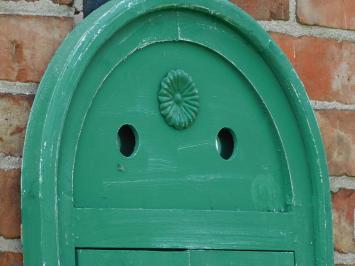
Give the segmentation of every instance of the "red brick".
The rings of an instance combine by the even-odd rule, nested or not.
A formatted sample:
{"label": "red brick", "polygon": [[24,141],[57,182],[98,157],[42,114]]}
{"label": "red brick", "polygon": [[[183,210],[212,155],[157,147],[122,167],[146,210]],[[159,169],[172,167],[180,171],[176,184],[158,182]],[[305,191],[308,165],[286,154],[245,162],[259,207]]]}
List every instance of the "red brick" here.
{"label": "red brick", "polygon": [[53,2],[61,5],[71,5],[73,2],[73,0],[52,0]]}
{"label": "red brick", "polygon": [[355,50],[355,43],[348,42],[344,41],[340,42],[333,40],[310,37],[300,37],[298,38],[283,34],[272,33],[272,36],[280,46],[286,54],[295,68],[304,83],[308,93],[311,99],[325,101],[336,101],[347,104],[355,104],[355,62],[354,58]]}
{"label": "red brick", "polygon": [[2,252],[0,252],[0,266],[21,266],[23,265],[22,258],[22,254],[18,253]]}
{"label": "red brick", "polygon": [[234,3],[254,17],[255,19],[262,20],[289,20],[289,0],[230,0]]}
{"label": "red brick", "polygon": [[354,220],[355,198],[355,190],[342,189],[337,192],[332,194],[333,202],[333,226],[334,242],[335,250],[342,253],[346,253],[355,252],[354,226]]}
{"label": "red brick", "polygon": [[316,112],[318,120],[320,126],[327,155],[330,175],[339,176],[344,175],[351,176],[355,176],[355,111],[322,110]]}
{"label": "red brick", "polygon": [[7,155],[16,156],[20,156],[22,153],[26,124],[27,126],[28,117],[31,107],[33,99],[33,96],[18,95],[0,94],[0,153]]}
{"label": "red brick", "polygon": [[0,79],[24,82],[39,82],[53,54],[63,39],[73,27],[73,18],[67,18],[50,17],[32,16],[8,15],[0,15]]}
{"label": "red brick", "polygon": [[7,171],[3,170],[0,170],[0,235],[6,238],[19,238],[21,234],[20,231],[20,226],[21,222],[20,215],[20,170],[11,170]]}
{"label": "red brick", "polygon": [[302,23],[310,25],[316,25],[330,27],[334,28],[349,29],[355,30],[355,0],[297,0],[297,14],[298,20]]}

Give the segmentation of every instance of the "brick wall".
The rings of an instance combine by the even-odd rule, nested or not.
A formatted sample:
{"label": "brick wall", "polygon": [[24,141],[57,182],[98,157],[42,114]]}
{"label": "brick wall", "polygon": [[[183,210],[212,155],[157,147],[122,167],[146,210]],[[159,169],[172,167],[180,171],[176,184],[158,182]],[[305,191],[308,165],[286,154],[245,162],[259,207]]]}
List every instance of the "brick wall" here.
{"label": "brick wall", "polygon": [[76,20],[80,19],[80,3],[74,3],[70,0],[18,0],[14,1],[0,0],[0,266],[22,266],[20,203],[21,158],[25,131],[28,117],[38,84],[53,54],[63,39],[74,26]]}
{"label": "brick wall", "polygon": [[[297,70],[306,87],[316,113],[322,132],[328,158],[333,204],[335,256],[335,265],[355,265],[355,243],[354,220],[355,196],[355,16],[355,0],[231,0],[254,16],[267,31],[269,31],[285,52]],[[29,113],[37,87],[51,57],[62,40],[82,17],[82,0],[0,0],[0,184],[0,266],[22,266],[20,231],[20,198],[21,158],[24,134]]]}

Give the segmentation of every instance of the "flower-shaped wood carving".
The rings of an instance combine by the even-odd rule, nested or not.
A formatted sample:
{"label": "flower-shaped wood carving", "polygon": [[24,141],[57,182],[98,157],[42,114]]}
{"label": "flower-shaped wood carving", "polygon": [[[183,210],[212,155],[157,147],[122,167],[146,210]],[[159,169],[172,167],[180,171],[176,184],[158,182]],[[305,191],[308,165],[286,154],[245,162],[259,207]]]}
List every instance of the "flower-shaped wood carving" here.
{"label": "flower-shaped wood carving", "polygon": [[196,118],[199,110],[199,93],[194,83],[189,75],[182,70],[171,70],[161,82],[161,87],[158,94],[158,98],[160,105],[160,111],[167,124],[179,130],[185,129],[192,125]]}

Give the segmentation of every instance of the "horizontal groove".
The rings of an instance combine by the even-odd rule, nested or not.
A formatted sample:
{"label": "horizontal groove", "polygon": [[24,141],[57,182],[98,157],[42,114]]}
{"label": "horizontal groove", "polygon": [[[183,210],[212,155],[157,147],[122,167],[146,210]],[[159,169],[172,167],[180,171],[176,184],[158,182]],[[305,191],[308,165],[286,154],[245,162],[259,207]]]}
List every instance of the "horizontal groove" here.
{"label": "horizontal groove", "polygon": [[340,29],[336,29],[317,26],[313,26],[305,25],[300,24],[295,21],[289,20],[291,21],[258,21],[265,30],[270,32],[274,32],[287,34],[295,37],[308,36],[318,37],[328,39],[334,39],[338,41],[347,40],[345,41],[355,42],[355,31]]}
{"label": "horizontal groove", "polygon": [[341,189],[351,189],[355,190],[355,177],[341,176],[331,176],[330,179],[330,188],[332,192],[336,192],[340,190]]}
{"label": "horizontal groove", "polygon": [[334,256],[334,263],[337,264],[342,264],[347,265],[354,264],[355,262],[355,254],[343,254],[335,251]]}
{"label": "horizontal groove", "polygon": [[62,5],[56,4],[50,0],[39,0],[34,2],[30,2],[23,0],[18,1],[0,1],[0,14],[26,15],[43,16],[53,16],[70,17],[74,16],[75,8],[66,5]]}
{"label": "horizontal groove", "polygon": [[7,156],[3,154],[0,153],[0,169],[4,170],[8,170],[19,169],[21,168],[22,159],[19,157]]}
{"label": "horizontal groove", "polygon": [[355,111],[355,104],[345,104],[337,102],[316,101],[315,101],[311,101],[311,103],[312,107],[316,110],[340,110],[351,111]]}
{"label": "horizontal groove", "polygon": [[0,252],[4,252],[21,253],[22,251],[22,246],[21,239],[7,239],[1,236],[0,237]]}
{"label": "horizontal groove", "polygon": [[15,95],[18,94],[31,95],[36,93],[37,92],[38,84],[36,83],[30,83],[12,82],[8,81],[0,80],[0,93],[15,94]]}

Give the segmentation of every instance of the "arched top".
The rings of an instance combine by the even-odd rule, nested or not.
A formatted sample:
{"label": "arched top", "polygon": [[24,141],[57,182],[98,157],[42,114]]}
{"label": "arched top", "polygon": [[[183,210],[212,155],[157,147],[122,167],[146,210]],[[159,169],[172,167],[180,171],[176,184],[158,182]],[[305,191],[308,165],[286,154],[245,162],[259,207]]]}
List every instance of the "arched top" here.
{"label": "arched top", "polygon": [[[63,206],[70,206],[69,202],[59,206],[58,199],[58,169],[60,164],[65,164],[60,157],[61,143],[66,120],[76,89],[86,70],[100,49],[118,32],[124,30],[127,25],[131,25],[141,17],[160,12],[187,12],[215,18],[218,23],[222,23],[244,39],[261,56],[277,79],[294,115],[303,142],[311,179],[312,191],[315,195],[313,204],[315,243],[317,265],[332,265],[332,248],[328,176],[319,130],[310,104],[302,83],[292,67],[280,49],[266,32],[248,15],[228,1],[214,0],[129,0],[117,1],[113,0],[94,12],[76,27],[65,40],[55,54],[41,82],[32,110],[26,135],[23,165],[22,197],[23,219],[23,238],[26,265],[58,265],[61,259],[59,243],[59,227],[58,214]],[[173,41],[191,42],[176,24],[176,34]],[[139,50],[155,42],[159,42],[159,32],[157,36],[150,39],[138,41]],[[198,44],[212,50],[207,44]],[[220,53],[215,48],[214,53]]]}

